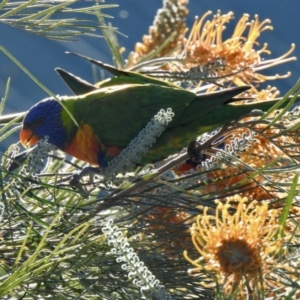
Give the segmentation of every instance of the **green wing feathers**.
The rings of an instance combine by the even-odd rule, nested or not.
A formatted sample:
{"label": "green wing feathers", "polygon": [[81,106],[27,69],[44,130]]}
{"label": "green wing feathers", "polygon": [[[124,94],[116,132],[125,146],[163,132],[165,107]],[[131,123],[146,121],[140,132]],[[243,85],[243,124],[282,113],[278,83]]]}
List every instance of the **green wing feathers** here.
{"label": "green wing feathers", "polygon": [[175,114],[174,120],[178,120],[184,110],[195,98],[195,94],[181,89],[177,89],[153,85],[122,85],[122,86],[107,88],[96,91],[80,97],[75,101],[73,101],[74,108],[73,110],[76,120],[86,123],[92,127],[103,144],[112,145],[125,147],[147,124],[161,109],[172,108]]}
{"label": "green wing feathers", "polygon": [[150,84],[129,84],[99,89],[91,93],[73,98],[65,98],[65,102],[72,112],[79,124],[88,124],[93,130],[99,140],[106,146],[114,146],[125,148],[160,110],[171,108],[175,115],[167,128],[143,157],[142,164],[159,160],[177,152],[203,133],[211,131],[228,123],[239,119],[255,109],[266,111],[274,105],[277,101],[254,102],[249,104],[234,104],[243,98],[232,98],[245,91],[250,87],[237,87],[213,93],[197,95],[183,89]]}

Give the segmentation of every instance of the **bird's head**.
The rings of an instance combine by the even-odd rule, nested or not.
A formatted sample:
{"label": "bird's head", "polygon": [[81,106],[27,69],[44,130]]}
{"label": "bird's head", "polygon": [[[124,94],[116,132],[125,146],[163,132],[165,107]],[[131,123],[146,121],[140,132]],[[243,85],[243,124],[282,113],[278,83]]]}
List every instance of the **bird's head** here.
{"label": "bird's head", "polygon": [[46,136],[48,136],[48,142],[52,144],[61,149],[63,149],[64,145],[66,142],[66,131],[64,130],[61,113],[62,107],[59,103],[52,98],[48,98],[41,101],[32,107],[24,118],[23,122],[23,126],[20,133],[20,140],[22,144],[26,147],[33,145],[39,140],[42,139]]}

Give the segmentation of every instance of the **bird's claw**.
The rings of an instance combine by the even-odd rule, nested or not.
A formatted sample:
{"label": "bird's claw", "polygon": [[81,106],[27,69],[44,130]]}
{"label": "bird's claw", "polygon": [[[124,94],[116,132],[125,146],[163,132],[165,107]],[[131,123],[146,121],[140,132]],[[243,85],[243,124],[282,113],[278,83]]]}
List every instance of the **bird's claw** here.
{"label": "bird's claw", "polygon": [[204,155],[202,151],[201,150],[201,144],[199,142],[195,141],[191,141],[187,149],[187,152],[191,161],[195,163],[200,163],[203,159],[203,155]]}
{"label": "bird's claw", "polygon": [[100,168],[90,167],[86,167],[82,169],[80,173],[74,173],[70,181],[70,185],[75,191],[75,189],[79,189],[82,190],[82,187],[80,181],[82,178],[83,177],[87,175],[99,175],[100,171]]}
{"label": "bird's claw", "polygon": [[71,188],[75,190],[76,189],[80,186],[81,186],[80,181],[81,178],[79,173],[75,173],[77,174],[73,174],[72,179],[71,177],[70,184]]}

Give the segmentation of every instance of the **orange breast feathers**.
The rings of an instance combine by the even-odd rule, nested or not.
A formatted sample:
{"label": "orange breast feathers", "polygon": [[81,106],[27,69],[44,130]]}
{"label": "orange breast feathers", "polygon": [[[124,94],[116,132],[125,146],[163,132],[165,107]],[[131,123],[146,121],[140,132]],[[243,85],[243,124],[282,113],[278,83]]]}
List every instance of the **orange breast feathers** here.
{"label": "orange breast feathers", "polygon": [[72,142],[68,145],[64,151],[69,154],[79,159],[87,162],[93,165],[99,166],[98,158],[99,154],[103,152],[104,148],[97,136],[94,133],[92,128],[89,125],[85,124],[78,129],[76,134]]}

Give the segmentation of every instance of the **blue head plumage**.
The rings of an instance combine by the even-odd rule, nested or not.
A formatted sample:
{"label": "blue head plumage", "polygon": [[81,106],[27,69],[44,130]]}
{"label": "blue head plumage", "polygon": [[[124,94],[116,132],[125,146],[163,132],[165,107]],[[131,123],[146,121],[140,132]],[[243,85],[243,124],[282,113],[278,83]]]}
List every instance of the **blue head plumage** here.
{"label": "blue head plumage", "polygon": [[[23,127],[22,131],[26,132],[25,131],[31,132],[31,136],[35,136],[35,138],[42,139],[46,136],[48,136],[48,142],[63,150],[65,146],[68,139],[67,131],[64,129],[61,113],[63,108],[57,101],[52,98],[48,98],[41,101],[32,107],[31,108],[25,117],[23,121]],[[25,144],[31,140],[27,133],[26,137],[27,141],[24,141],[25,138],[21,139],[22,143]]]}

